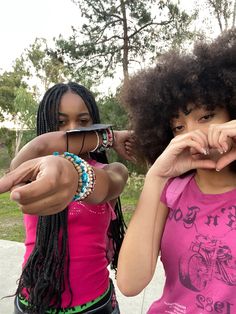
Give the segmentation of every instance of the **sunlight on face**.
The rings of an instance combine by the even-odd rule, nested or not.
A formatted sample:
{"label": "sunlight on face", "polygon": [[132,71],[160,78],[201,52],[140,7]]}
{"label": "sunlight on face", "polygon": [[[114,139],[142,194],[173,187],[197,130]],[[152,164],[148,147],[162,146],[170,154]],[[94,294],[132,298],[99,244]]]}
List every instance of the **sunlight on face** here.
{"label": "sunlight on face", "polygon": [[59,107],[59,130],[61,131],[65,131],[82,127],[90,126],[93,122],[88,109],[82,98],[78,95],[72,92],[67,92],[62,96],[61,101]]}
{"label": "sunlight on face", "polygon": [[179,112],[179,115],[171,121],[171,126],[174,137],[175,136],[196,130],[200,130],[207,134],[209,126],[212,124],[221,124],[229,121],[230,119],[229,115],[226,109],[218,107],[213,110],[208,110],[203,107],[195,108],[189,104],[187,112]]}
{"label": "sunlight on face", "polygon": [[[179,112],[179,115],[171,121],[171,127],[174,137],[180,135],[199,130],[207,135],[208,135],[208,130],[210,125],[215,124],[222,124],[227,122],[231,119],[226,109],[218,107],[213,110],[208,110],[204,107],[194,107],[193,105],[189,105],[186,112]],[[220,153],[217,148],[212,147],[208,147],[209,151],[209,155],[206,156],[191,148],[190,151],[191,154],[194,159],[206,159],[211,158],[212,160],[216,160],[220,158]]]}

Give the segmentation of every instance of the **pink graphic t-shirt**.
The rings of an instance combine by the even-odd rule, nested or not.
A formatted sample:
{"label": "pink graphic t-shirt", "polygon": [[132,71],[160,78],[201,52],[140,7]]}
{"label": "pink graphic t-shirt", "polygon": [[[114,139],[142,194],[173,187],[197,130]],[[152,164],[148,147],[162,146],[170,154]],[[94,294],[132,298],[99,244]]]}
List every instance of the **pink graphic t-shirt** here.
{"label": "pink graphic t-shirt", "polygon": [[[108,203],[96,205],[88,204],[81,202],[74,201],[69,204],[68,219],[68,237],[70,256],[70,283],[73,294],[73,301],[71,306],[81,305],[95,299],[106,291],[109,285],[109,272],[107,268],[109,262],[109,245],[108,230],[111,220],[116,218],[112,206]],[[26,250],[23,264],[25,264],[34,247],[36,235],[36,231],[38,216],[24,215],[24,219],[26,231],[26,238],[25,242]],[[70,300],[70,294],[67,286],[62,296],[62,307],[66,307]],[[96,167],[102,167],[105,165],[90,160],[89,163]]]}
{"label": "pink graphic t-shirt", "polygon": [[[166,280],[162,297],[152,304],[147,314],[159,314],[163,313],[178,314],[219,314],[236,314],[236,189],[222,194],[203,194],[195,182],[194,175],[191,175],[182,179],[176,178],[169,181],[162,193],[161,201],[169,207],[169,214],[166,223],[161,243],[161,259],[163,263],[166,275]],[[186,184],[182,184],[181,180],[185,180]],[[179,186],[183,186],[182,192]]]}

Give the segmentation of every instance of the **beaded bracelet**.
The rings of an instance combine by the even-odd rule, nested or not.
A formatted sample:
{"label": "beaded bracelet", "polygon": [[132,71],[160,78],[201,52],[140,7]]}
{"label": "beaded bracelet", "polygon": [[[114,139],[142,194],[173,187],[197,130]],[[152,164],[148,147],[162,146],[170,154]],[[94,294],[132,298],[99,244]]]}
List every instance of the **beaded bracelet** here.
{"label": "beaded bracelet", "polygon": [[114,136],[112,128],[111,127],[103,130],[102,129],[102,134],[101,132],[102,138],[102,142],[101,146],[96,150],[99,152],[101,152],[106,150],[110,148],[111,147],[112,147],[114,139]]}
{"label": "beaded bracelet", "polygon": [[53,155],[62,157],[70,161],[74,166],[79,176],[78,183],[78,187],[73,199],[74,201],[78,200],[82,200],[89,196],[94,190],[95,184],[96,179],[94,169],[84,160],[78,156],[74,154],[68,152],[64,152],[61,156],[58,152],[54,152]]}

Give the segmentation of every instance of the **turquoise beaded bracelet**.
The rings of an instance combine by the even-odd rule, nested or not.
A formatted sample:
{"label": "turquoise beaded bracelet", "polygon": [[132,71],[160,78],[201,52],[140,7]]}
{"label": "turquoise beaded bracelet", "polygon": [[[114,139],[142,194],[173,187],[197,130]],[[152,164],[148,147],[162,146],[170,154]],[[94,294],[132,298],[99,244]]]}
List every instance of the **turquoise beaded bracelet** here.
{"label": "turquoise beaded bracelet", "polygon": [[95,186],[95,181],[96,181],[94,169],[83,159],[76,155],[68,152],[64,152],[61,156],[58,152],[54,152],[53,155],[62,157],[70,161],[74,166],[79,175],[77,192],[76,193],[73,199],[74,200],[82,200],[89,196],[93,191]]}

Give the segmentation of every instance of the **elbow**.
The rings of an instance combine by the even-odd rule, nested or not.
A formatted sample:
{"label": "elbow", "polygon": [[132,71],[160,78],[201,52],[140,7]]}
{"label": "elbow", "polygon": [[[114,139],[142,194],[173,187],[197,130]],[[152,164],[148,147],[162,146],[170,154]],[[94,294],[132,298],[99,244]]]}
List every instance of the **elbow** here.
{"label": "elbow", "polygon": [[117,286],[122,294],[127,297],[132,297],[136,296],[140,293],[141,293],[145,286],[142,286],[136,281],[132,283],[132,281],[126,278],[123,278],[117,274]]}

